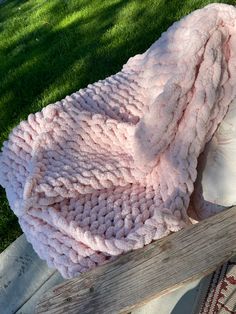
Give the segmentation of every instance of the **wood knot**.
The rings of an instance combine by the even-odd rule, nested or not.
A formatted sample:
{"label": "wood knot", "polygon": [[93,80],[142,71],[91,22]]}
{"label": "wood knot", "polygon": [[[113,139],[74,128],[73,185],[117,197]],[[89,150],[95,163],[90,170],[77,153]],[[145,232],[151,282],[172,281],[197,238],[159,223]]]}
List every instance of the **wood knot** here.
{"label": "wood knot", "polygon": [[168,241],[165,241],[164,243],[160,245],[160,249],[161,251],[165,251],[171,248],[172,248],[172,243]]}
{"label": "wood knot", "polygon": [[66,300],[66,302],[70,302],[72,299],[71,297],[67,297]]}

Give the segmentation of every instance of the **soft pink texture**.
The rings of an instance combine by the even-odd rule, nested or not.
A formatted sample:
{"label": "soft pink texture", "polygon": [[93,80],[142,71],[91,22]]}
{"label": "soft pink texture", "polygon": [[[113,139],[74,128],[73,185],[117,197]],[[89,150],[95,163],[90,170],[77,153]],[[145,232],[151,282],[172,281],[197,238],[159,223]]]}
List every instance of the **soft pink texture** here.
{"label": "soft pink texture", "polygon": [[[40,112],[31,115],[11,132],[8,141],[4,143],[0,159],[0,184],[5,188],[11,208],[19,218],[20,225],[39,256],[47,261],[49,265],[57,268],[64,277],[73,277],[122,253],[142,247],[154,240],[179,230],[192,222],[187,213],[197,174],[197,159],[226,113],[229,105],[236,95],[236,10],[233,6],[214,4],[194,12],[173,25],[143,54],[131,58],[119,73],[89,86],[54,104],[49,105]],[[197,204],[194,204],[195,217],[197,217]]]}

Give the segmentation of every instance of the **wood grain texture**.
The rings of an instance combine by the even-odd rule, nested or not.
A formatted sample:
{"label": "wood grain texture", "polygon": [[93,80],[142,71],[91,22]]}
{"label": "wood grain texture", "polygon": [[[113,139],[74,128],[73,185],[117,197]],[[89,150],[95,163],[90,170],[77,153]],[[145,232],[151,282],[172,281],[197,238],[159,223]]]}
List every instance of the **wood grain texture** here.
{"label": "wood grain texture", "polygon": [[46,263],[38,258],[31,245],[31,244],[26,241],[25,235],[21,235],[18,239],[11,244],[7,249],[0,254],[0,314],[9,314],[16,313],[31,297],[48,279],[56,271],[53,269],[49,269]]}
{"label": "wood grain texture", "polygon": [[43,294],[51,288],[57,285],[62,283],[65,279],[64,280],[58,271],[55,271],[42,285],[39,289],[35,291],[33,295],[19,308],[15,314],[33,314],[35,311],[35,306],[37,302]]}
{"label": "wood grain texture", "polygon": [[202,222],[170,235],[160,240],[154,242],[141,249],[126,254],[118,258],[114,261],[83,274],[77,278],[65,281],[65,283],[55,287],[46,293],[39,302],[36,308],[36,313],[65,313],[98,314],[127,313],[134,308],[139,306],[158,296],[168,292],[185,283],[191,281],[211,272],[230,258],[236,253],[236,234],[235,230],[236,222],[236,207],[232,207]]}

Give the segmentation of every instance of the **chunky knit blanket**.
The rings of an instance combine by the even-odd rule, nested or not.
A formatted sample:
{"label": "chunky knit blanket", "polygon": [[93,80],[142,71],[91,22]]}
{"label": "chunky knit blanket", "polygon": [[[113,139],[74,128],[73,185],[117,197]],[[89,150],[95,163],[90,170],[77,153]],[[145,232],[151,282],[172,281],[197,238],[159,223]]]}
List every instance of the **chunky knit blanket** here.
{"label": "chunky knit blanket", "polygon": [[[40,112],[29,115],[28,120],[20,123],[10,134],[8,141],[4,142],[0,159],[0,183],[6,190],[10,206],[18,217],[20,225],[39,256],[51,266],[56,267],[65,278],[73,277],[130,250],[140,248],[154,240],[175,232],[191,223],[190,213],[198,220],[198,207],[196,203],[187,211],[197,175],[198,158],[207,143],[212,137],[227,111],[229,105],[236,95],[236,10],[233,6],[214,4],[194,12],[173,25],[144,53],[129,59],[120,72],[77,92],[54,104],[50,104]],[[203,216],[204,202],[201,202],[201,216],[208,217],[208,206]]]}

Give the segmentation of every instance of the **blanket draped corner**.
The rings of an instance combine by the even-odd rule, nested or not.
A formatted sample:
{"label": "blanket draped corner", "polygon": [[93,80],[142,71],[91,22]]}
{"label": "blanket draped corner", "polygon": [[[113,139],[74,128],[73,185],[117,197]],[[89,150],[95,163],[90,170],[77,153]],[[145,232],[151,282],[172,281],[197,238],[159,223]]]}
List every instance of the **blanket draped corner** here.
{"label": "blanket draped corner", "polygon": [[197,200],[190,204],[190,198],[194,190],[194,183],[197,177],[198,158],[213,135],[226,113],[230,104],[236,95],[236,7],[222,4],[213,4],[192,13],[173,25],[144,53],[129,59],[120,72],[76,92],[62,100],[47,106],[40,112],[31,115],[14,129],[3,146],[0,156],[0,183],[5,189],[11,208],[19,218],[19,222],[28,240],[41,258],[46,260],[49,266],[56,267],[64,277],[69,278],[106,262],[125,252],[142,247],[154,240],[179,230],[191,223],[191,214],[197,220],[208,216],[215,211]]}

